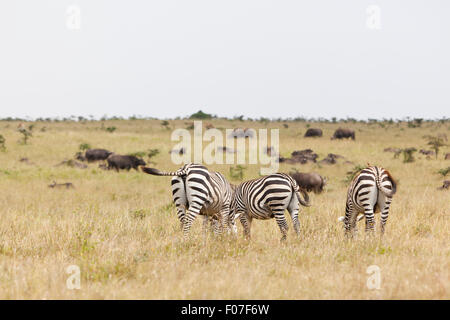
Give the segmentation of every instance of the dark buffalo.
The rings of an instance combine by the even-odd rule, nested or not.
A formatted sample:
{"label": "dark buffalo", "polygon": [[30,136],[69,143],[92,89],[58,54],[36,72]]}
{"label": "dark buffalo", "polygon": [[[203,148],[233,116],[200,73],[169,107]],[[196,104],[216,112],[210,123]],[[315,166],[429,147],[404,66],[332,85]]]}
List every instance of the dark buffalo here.
{"label": "dark buffalo", "polygon": [[323,133],[321,129],[317,128],[308,128],[304,136],[305,137],[322,137]]}
{"label": "dark buffalo", "polygon": [[309,162],[313,162],[315,163],[318,156],[317,154],[312,151],[314,150],[308,149],[304,149],[306,150],[295,151],[291,153],[291,158],[287,158],[279,157],[279,162],[281,163],[296,164],[296,163],[305,164]]}
{"label": "dark buffalo", "polygon": [[336,139],[350,138],[353,140],[355,140],[355,131],[350,129],[344,128],[338,128],[334,133],[334,134],[331,139],[333,140]]}
{"label": "dark buffalo", "polygon": [[450,160],[450,153],[447,153],[445,156],[445,160]]}
{"label": "dark buffalo", "polygon": [[86,158],[88,162],[90,162],[102,160],[106,160],[113,152],[103,149],[90,149],[85,151],[85,158]]}
{"label": "dark buffalo", "polygon": [[136,170],[138,170],[138,166],[142,165],[146,165],[146,162],[143,160],[134,156],[128,155],[122,155],[112,154],[107,158],[108,168],[109,169],[116,169],[116,171],[119,171],[119,169],[124,169],[129,170],[132,168]]}
{"label": "dark buffalo", "polygon": [[314,191],[314,193],[321,193],[326,183],[326,179],[316,173],[304,173],[297,172],[289,174],[292,176],[299,186],[305,189],[309,192]]}
{"label": "dark buffalo", "polygon": [[337,159],[344,159],[344,157],[343,156],[331,153],[329,153],[323,160],[319,161],[319,163],[324,164],[335,164],[337,163]]}
{"label": "dark buffalo", "polygon": [[428,150],[422,149],[418,152],[420,153],[428,156],[432,156],[435,155],[435,152],[431,150]]}

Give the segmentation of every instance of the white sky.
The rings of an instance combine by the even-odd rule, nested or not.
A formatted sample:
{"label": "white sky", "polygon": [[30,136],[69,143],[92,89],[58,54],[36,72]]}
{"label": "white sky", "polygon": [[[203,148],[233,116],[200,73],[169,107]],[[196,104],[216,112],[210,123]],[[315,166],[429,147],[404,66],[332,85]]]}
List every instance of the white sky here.
{"label": "white sky", "polygon": [[[313,0],[309,1],[285,0],[162,0],[158,1],[118,0],[12,0],[0,2],[0,117],[50,117],[75,115],[118,116],[142,115],[163,118],[189,115],[199,109],[221,116],[245,115],[251,117],[318,117],[393,118],[414,117],[437,118],[450,116],[450,2],[445,0],[370,0]],[[68,5],[77,5],[81,11],[81,30],[71,30],[66,26]],[[381,10],[381,30],[368,29],[366,8],[376,4]]]}

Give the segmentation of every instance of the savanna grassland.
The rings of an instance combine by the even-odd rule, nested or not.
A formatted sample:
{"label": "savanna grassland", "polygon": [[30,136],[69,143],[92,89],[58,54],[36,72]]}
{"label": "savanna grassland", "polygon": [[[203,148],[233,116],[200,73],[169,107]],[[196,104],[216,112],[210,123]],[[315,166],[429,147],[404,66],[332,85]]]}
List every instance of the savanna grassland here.
{"label": "savanna grassland", "polygon": [[[66,159],[72,159],[82,143],[124,154],[151,149],[160,149],[151,166],[173,171],[179,167],[171,162],[169,152],[176,143],[169,139],[174,128],[187,128],[186,120],[170,121],[166,129],[159,120],[120,120],[76,122],[26,122],[25,126],[34,124],[32,137],[24,144],[18,142],[23,135],[17,130],[18,122],[0,120],[0,133],[6,140],[6,150],[0,152],[0,299],[449,299],[450,241],[450,190],[437,190],[445,179],[437,171],[450,165],[443,155],[450,152],[450,147],[442,147],[437,159],[416,153],[414,162],[404,164],[402,155],[395,159],[392,153],[382,151],[387,147],[429,149],[425,135],[449,134],[449,123],[425,122],[419,127],[408,127],[407,123],[394,124],[287,122],[288,129],[280,122],[256,122],[214,119],[206,121],[218,128],[279,128],[281,155],[289,158],[291,151],[312,148],[322,160],[329,152],[342,155],[353,164],[340,161],[334,165],[304,164],[280,164],[280,172],[288,172],[295,168],[303,172],[315,171],[329,179],[323,194],[310,194],[312,206],[300,210],[301,237],[296,238],[288,215],[289,230],[287,242],[280,243],[280,232],[275,220],[253,221],[251,242],[242,238],[242,226],[238,223],[238,238],[219,238],[203,235],[201,219],[195,221],[189,241],[184,241],[172,202],[169,177],[156,177],[132,170],[118,173],[100,169],[97,163],[89,163],[87,169],[55,165]],[[347,172],[366,163],[386,167],[398,182],[398,190],[392,203],[385,236],[365,237],[363,220],[358,225],[359,232],[356,239],[346,240],[338,217],[344,214],[347,188]],[[68,290],[66,267],[77,264],[81,271],[81,289]],[[366,284],[369,275],[366,271],[370,265],[380,266],[381,274],[381,289],[369,290]],[[338,126],[353,128],[356,132],[356,140],[333,141],[329,139]],[[323,138],[303,138],[308,125],[324,129]],[[259,165],[245,165],[244,179],[259,177]],[[240,182],[230,177],[229,165],[209,165],[210,169],[222,172],[234,183]],[[52,181],[73,183],[74,189],[59,189],[47,187]],[[113,133],[101,128],[117,127]],[[28,158],[29,162],[19,162],[20,158]]]}

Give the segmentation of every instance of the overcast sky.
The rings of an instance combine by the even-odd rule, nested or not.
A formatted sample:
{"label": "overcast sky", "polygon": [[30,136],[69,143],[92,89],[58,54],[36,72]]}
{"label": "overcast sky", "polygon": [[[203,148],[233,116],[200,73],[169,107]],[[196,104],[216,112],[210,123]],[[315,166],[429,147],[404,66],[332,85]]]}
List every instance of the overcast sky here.
{"label": "overcast sky", "polygon": [[189,115],[199,109],[221,116],[243,115],[254,118],[265,117],[318,117],[393,118],[414,117],[439,118],[450,115],[450,2],[445,0],[370,0],[313,0],[309,1],[285,0],[161,0],[157,1],[93,0],[4,0],[0,4],[0,117],[50,117],[75,115],[118,116],[142,115],[163,118]]}

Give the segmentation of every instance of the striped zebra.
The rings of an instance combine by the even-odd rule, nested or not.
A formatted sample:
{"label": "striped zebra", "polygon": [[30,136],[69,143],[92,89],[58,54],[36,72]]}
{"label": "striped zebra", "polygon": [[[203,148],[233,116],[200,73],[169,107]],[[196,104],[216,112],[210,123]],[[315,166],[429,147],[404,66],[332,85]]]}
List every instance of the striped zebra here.
{"label": "striped zebra", "polygon": [[[177,216],[179,220],[181,225],[181,229],[183,230],[183,224],[184,218],[186,214],[186,210],[189,206],[188,200],[186,192],[185,181],[185,177],[179,176],[174,176],[171,181],[173,201],[175,205],[177,212]],[[219,234],[221,225],[220,224],[217,215],[209,216],[204,213],[203,207],[200,211],[203,217],[203,228],[205,232],[210,228],[215,234]],[[232,229],[227,231],[237,234],[237,228],[235,224],[235,220],[231,218],[231,214],[228,217],[228,222]],[[230,184],[233,192],[236,185]],[[214,172],[213,174],[218,174]]]}
{"label": "striped zebra", "polygon": [[[233,196],[232,205],[232,215],[235,219],[239,218],[243,226],[245,237],[250,238],[250,232],[252,219],[268,219],[275,218],[282,234],[282,241],[286,239],[288,227],[284,212],[287,209],[291,216],[295,232],[299,235],[300,229],[300,225],[298,219],[299,203],[305,206],[310,206],[309,202],[309,198],[305,190],[299,187],[295,180],[288,175],[283,173],[276,173],[260,178],[244,182],[237,186]],[[303,192],[304,200],[301,197],[299,192]]]}
{"label": "striped zebra", "polygon": [[175,176],[172,180],[172,193],[175,205],[176,205],[178,218],[182,225],[184,236],[187,237],[193,222],[198,215],[204,215],[204,228],[210,220],[213,228],[217,234],[221,234],[224,227],[230,230],[235,230],[234,223],[230,218],[230,206],[232,194],[232,187],[222,174],[215,172],[210,172],[207,168],[199,164],[188,163],[178,170],[174,172],[162,172],[156,168],[141,167],[145,173],[161,176]]}
{"label": "striped zebra", "polygon": [[[377,209],[381,211],[381,217],[380,230],[382,235],[385,230],[385,225],[388,218],[389,210],[393,195],[396,193],[396,183],[389,172],[385,168],[374,166],[369,166],[361,171],[355,176],[350,185],[348,191],[345,213],[344,217],[338,219],[344,222],[345,231],[346,235],[353,234],[356,226],[356,222],[365,217],[366,224],[365,231],[370,232],[374,231],[375,222],[374,219],[374,214]],[[358,217],[360,213],[364,214]]]}

